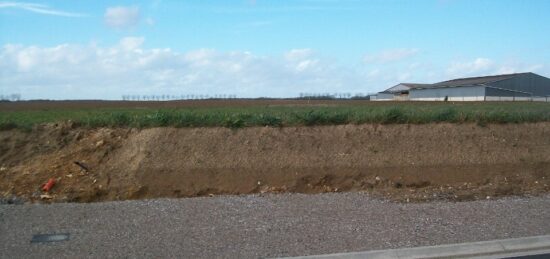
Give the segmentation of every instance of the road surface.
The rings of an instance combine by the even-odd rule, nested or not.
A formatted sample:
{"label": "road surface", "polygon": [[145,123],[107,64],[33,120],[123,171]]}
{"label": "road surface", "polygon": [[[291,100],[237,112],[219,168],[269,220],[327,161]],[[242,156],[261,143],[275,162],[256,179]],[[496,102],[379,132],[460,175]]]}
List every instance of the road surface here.
{"label": "road surface", "polygon": [[[142,257],[203,258],[223,257],[230,258],[247,258],[293,256],[387,249],[469,242],[550,234],[550,195],[539,197],[516,197],[468,202],[396,203],[373,198],[364,193],[335,193],[310,195],[297,194],[226,196],[179,199],[166,199],[79,204],[73,203],[44,205],[37,204],[15,205],[0,205],[0,258],[40,257],[83,258]],[[49,243],[31,242],[34,234],[69,234],[69,240]]]}

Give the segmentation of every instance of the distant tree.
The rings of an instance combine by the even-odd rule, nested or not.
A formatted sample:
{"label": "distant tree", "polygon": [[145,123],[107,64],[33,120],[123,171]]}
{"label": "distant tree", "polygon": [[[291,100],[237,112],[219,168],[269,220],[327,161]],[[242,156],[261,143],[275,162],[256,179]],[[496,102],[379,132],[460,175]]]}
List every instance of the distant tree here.
{"label": "distant tree", "polygon": [[9,100],[14,101],[19,101],[20,99],[20,94],[12,94],[10,95],[9,96]]}

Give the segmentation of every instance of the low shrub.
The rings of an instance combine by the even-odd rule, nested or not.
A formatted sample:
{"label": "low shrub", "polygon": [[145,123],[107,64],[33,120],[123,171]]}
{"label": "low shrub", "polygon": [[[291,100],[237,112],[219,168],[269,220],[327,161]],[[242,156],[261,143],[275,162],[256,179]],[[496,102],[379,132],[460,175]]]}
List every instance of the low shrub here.
{"label": "low shrub", "polygon": [[225,120],[223,124],[224,124],[223,126],[230,128],[241,128],[245,126],[245,121],[242,117],[238,115],[233,115],[235,116],[230,116],[227,118]]}
{"label": "low shrub", "polygon": [[432,121],[437,122],[454,122],[458,120],[457,117],[457,112],[454,108],[450,107],[443,109],[435,113],[434,118],[433,116]]}
{"label": "low shrub", "polygon": [[260,114],[259,116],[255,117],[253,121],[253,125],[266,126],[277,127],[281,127],[283,124],[283,122],[281,118],[273,115],[267,114]]}
{"label": "low shrub", "polygon": [[407,123],[409,119],[405,112],[402,108],[398,107],[392,107],[384,112],[381,121],[381,123],[389,124],[392,123]]}

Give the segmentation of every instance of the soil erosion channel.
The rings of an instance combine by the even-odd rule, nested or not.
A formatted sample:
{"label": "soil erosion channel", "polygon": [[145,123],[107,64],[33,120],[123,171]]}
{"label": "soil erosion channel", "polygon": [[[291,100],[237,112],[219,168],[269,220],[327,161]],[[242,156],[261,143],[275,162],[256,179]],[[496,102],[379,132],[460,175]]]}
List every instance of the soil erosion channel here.
{"label": "soil erosion channel", "polygon": [[[38,127],[29,132],[16,130],[0,131],[0,195],[5,198],[14,196],[33,201],[56,201],[83,202],[164,197],[183,197],[274,192],[295,192],[308,193],[354,191],[363,191],[401,201],[418,201],[438,199],[464,200],[483,199],[506,195],[529,195],[550,192],[550,123],[528,124],[507,124],[480,126],[473,124],[377,125],[355,125],[275,128],[259,127],[238,129],[216,128],[159,128],[143,129],[111,128],[85,129],[66,124],[49,124]],[[57,181],[47,195],[40,189],[51,177]]]}

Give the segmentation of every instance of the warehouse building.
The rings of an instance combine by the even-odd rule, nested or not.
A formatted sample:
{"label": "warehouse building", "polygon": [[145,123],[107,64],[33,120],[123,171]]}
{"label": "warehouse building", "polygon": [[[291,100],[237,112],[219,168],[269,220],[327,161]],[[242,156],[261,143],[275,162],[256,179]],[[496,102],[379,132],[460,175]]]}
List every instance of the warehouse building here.
{"label": "warehouse building", "polygon": [[375,95],[375,98],[371,99],[373,100],[381,100],[379,101],[388,100],[409,100],[409,93],[410,89],[426,87],[430,85],[429,84],[425,84],[405,83],[401,83],[399,84],[394,86],[386,90]]}
{"label": "warehouse building", "polygon": [[[433,84],[400,84],[381,92],[383,99],[375,98],[378,100],[402,100],[425,101],[442,101],[446,100],[451,101],[550,101],[550,79],[533,73],[518,73],[511,74],[454,79]],[[408,89],[404,88],[408,85]]]}

